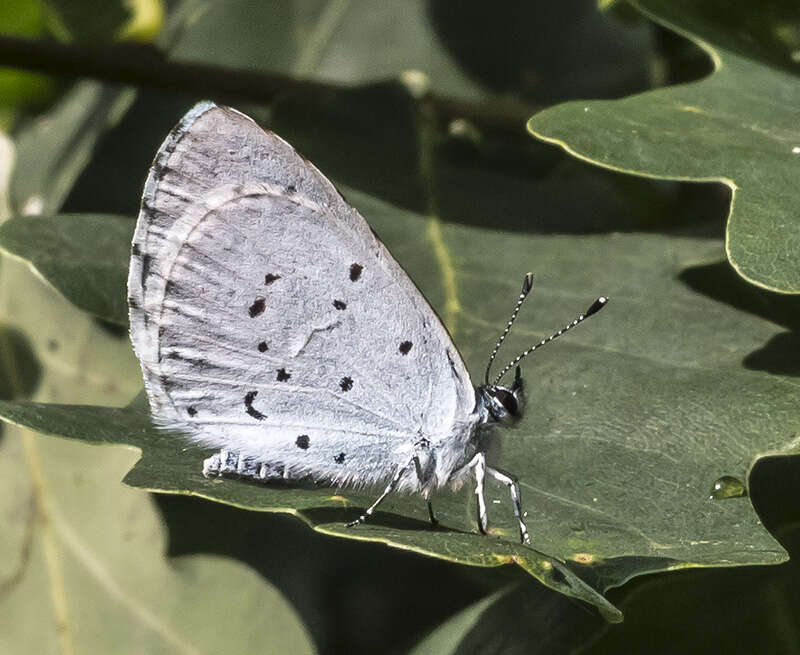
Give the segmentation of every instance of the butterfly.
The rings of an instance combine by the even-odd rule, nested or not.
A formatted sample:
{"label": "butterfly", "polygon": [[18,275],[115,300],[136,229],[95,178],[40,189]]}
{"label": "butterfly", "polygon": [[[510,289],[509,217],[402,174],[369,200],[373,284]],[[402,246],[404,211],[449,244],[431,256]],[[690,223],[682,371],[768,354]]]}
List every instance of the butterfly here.
{"label": "butterfly", "polygon": [[[519,355],[490,383],[490,367],[534,281],[528,273],[512,317],[491,355],[484,383],[476,388],[448,332],[425,298],[357,211],[347,203],[327,179],[285,141],[236,110],[206,102],[193,107],[165,139],[149,171],[132,245],[128,286],[131,341],[140,363],[154,423],[181,433],[193,443],[218,451],[202,465],[205,476],[233,475],[267,481],[312,479],[337,486],[382,487],[384,493],[349,526],[365,522],[384,498],[395,491],[420,493],[427,501],[432,522],[436,522],[429,497],[434,490],[472,478],[476,486],[478,527],[485,534],[488,523],[484,487],[487,476],[509,488],[522,542],[530,542],[516,477],[486,464],[486,437],[493,426],[513,424],[522,413],[523,383],[518,363],[522,358],[601,309],[608,300],[602,296],[568,326]],[[498,383],[513,367],[517,371],[509,387]]]}

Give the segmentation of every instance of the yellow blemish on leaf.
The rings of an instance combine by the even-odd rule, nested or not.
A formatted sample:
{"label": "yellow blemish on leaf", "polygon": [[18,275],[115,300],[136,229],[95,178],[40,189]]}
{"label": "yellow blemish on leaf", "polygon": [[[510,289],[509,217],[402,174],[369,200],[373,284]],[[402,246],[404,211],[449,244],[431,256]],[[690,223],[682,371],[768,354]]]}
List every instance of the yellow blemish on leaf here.
{"label": "yellow blemish on leaf", "polygon": [[497,528],[489,527],[487,530],[487,534],[493,536],[508,536],[510,533],[506,530],[502,528]]}
{"label": "yellow blemish on leaf", "polygon": [[117,33],[117,39],[128,41],[149,42],[153,41],[164,25],[165,14],[162,0],[125,0],[124,4],[131,16],[129,20],[120,27]]}
{"label": "yellow blemish on leaf", "polygon": [[[671,566],[666,570],[685,570],[689,569],[700,568],[705,565],[701,564],[690,562],[680,562]],[[718,563],[724,563],[729,560],[721,559]]]}
{"label": "yellow blemish on leaf", "polygon": [[340,502],[345,506],[347,505],[348,501],[348,499],[340,495],[332,495],[334,496],[330,496],[327,500],[335,502]]}
{"label": "yellow blemish on leaf", "polygon": [[684,111],[692,113],[700,114],[704,114],[703,110],[697,107],[688,105],[684,105],[680,108]]}
{"label": "yellow blemish on leaf", "polygon": [[573,560],[582,564],[590,564],[595,562],[595,558],[592,554],[586,553],[577,553],[573,556]]}

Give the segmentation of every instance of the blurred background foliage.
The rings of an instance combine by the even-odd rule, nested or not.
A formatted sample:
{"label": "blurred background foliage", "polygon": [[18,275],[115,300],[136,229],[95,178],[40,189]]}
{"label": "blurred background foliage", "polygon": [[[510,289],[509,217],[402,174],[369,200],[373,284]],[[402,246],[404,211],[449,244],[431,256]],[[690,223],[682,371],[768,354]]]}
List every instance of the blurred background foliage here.
{"label": "blurred background foliage", "polygon": [[[536,112],[574,99],[613,99],[703,79],[713,71],[713,57],[680,31],[657,22],[659,3],[511,2],[490,9],[485,2],[433,0],[373,3],[362,0],[223,0],[112,0],[99,4],[76,0],[4,0],[0,10],[0,171],[1,217],[66,212],[136,216],[146,171],[162,139],[188,107],[204,97],[235,105],[281,134],[336,181],[410,211],[436,215],[443,224],[486,226],[512,233],[577,235],[629,232],[722,239],[731,197],[729,187],[710,181],[692,183],[631,176],[590,165],[528,135],[524,124]],[[117,484],[136,457],[126,450],[94,449],[3,425],[1,515],[13,527],[0,536],[0,651],[13,652],[146,652],[175,652],[516,653],[800,652],[800,570],[794,560],[777,566],[685,571],[639,577],[607,594],[626,614],[625,624],[607,625],[593,609],[546,588],[514,567],[469,568],[374,544],[323,536],[291,517],[243,510],[189,497],[142,493]],[[124,328],[79,311],[28,266],[32,254],[0,261],[0,388],[2,398],[122,406],[136,395],[142,383]],[[748,61],[797,76],[800,28],[794,3],[703,1],[706,35]],[[684,270],[683,282],[697,291],[785,329],[754,356],[752,366],[795,383],[798,375],[798,298],[728,283],[730,268],[723,263]],[[779,454],[759,460],[749,476],[749,492],[762,523],[792,556],[800,551],[800,476],[795,458]],[[673,3],[671,11],[692,14],[691,3]],[[118,312],[118,299],[108,298],[108,315]],[[774,173],[792,180],[789,168]],[[130,564],[136,552],[142,568]]]}

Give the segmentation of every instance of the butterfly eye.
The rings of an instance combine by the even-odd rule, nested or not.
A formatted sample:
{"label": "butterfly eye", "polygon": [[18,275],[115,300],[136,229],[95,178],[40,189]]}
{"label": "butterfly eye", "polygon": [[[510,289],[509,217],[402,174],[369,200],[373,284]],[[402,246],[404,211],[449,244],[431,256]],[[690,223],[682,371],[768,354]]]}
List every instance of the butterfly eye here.
{"label": "butterfly eye", "polygon": [[495,394],[495,397],[500,403],[506,412],[512,417],[516,417],[518,413],[518,403],[514,394],[504,389],[498,389]]}
{"label": "butterfly eye", "polygon": [[519,402],[514,391],[503,387],[490,387],[484,389],[486,406],[492,418],[496,421],[503,424],[508,424],[512,423],[519,418],[520,410]]}

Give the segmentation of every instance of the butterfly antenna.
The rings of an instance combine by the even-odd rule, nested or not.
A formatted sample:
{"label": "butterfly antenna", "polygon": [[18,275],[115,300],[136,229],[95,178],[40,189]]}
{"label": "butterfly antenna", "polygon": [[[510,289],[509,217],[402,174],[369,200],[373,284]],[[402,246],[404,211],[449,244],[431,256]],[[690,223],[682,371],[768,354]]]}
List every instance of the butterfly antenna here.
{"label": "butterfly antenna", "polygon": [[490,356],[485,375],[485,384],[489,385],[489,376],[491,367],[500,347],[510,330],[525,299],[532,288],[533,284],[533,274],[529,271],[523,280],[522,289],[515,307],[509,320],[507,325],[499,339]]}
{"label": "butterfly antenna", "polygon": [[[596,313],[607,304],[608,298],[602,296],[595,300],[592,304],[585,312],[581,314],[569,324],[547,338],[532,346],[506,365],[505,367],[495,379],[493,384],[497,385],[504,375],[521,361],[525,357],[531,353],[562,335],[582,322],[587,318]],[[487,373],[487,385],[488,383],[488,371]]]}

